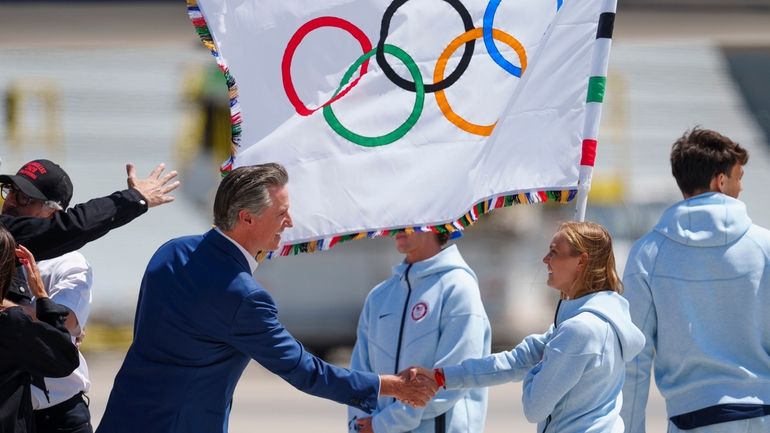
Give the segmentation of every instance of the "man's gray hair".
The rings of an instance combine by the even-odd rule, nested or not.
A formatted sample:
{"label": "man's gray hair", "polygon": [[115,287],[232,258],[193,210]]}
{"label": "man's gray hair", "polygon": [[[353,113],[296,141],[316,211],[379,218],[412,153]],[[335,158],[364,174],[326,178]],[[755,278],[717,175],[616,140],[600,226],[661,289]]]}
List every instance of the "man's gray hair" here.
{"label": "man's gray hair", "polygon": [[63,211],[64,209],[61,204],[55,201],[49,200],[47,200],[43,203],[45,207],[52,209],[56,211]]}
{"label": "man's gray hair", "polygon": [[272,204],[268,188],[285,186],[288,182],[288,174],[285,168],[276,162],[257,165],[239,167],[227,174],[221,181],[216,194],[213,211],[215,225],[225,232],[233,229],[238,219],[238,215],[241,210],[246,210],[257,216]]}

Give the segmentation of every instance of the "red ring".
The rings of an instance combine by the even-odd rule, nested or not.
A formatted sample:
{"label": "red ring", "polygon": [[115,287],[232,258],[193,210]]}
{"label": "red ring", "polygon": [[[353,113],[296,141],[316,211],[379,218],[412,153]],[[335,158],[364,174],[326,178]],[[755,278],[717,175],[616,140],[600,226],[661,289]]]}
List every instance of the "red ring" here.
{"label": "red ring", "polygon": [[288,43],[283,56],[281,64],[282,80],[284,89],[289,100],[299,114],[303,116],[309,116],[314,112],[328,105],[342,97],[355,86],[362,76],[367,72],[368,68],[369,58],[360,66],[360,75],[335,96],[320,106],[313,109],[308,108],[299,98],[292,82],[291,75],[291,64],[293,56],[297,48],[306,35],[312,31],[322,27],[335,27],[347,31],[359,42],[364,53],[368,53],[372,48],[372,44],[364,32],[353,24],[346,20],[336,17],[327,16],[323,17],[319,17],[309,21],[300,27],[291,38]]}

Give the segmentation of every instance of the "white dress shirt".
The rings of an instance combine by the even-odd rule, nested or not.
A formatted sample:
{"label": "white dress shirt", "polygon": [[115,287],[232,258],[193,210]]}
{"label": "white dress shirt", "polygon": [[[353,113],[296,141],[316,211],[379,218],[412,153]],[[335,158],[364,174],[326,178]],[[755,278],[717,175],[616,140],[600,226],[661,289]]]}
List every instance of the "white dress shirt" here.
{"label": "white dress shirt", "polygon": [[[91,289],[93,281],[93,275],[91,266],[79,252],[72,252],[53,259],[37,262],[45,289],[51,300],[70,309],[77,319],[81,336],[86,325],[90,311],[91,297]],[[44,392],[35,386],[31,386],[32,405],[35,410],[44,409],[66,401],[81,392],[87,392],[90,388],[90,382],[87,364],[83,356],[79,354],[80,366],[68,376],[63,378],[45,378],[45,383],[49,393],[50,403],[46,398]],[[72,337],[73,345],[76,337]]]}

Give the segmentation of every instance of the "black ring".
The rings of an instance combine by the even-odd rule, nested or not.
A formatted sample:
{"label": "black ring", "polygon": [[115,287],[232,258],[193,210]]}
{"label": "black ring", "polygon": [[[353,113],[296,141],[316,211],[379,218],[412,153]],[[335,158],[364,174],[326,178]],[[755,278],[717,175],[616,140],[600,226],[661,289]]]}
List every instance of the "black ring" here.
{"label": "black ring", "polygon": [[[396,10],[409,0],[394,0],[388,7],[383,15],[381,26],[380,35],[375,56],[377,62],[387,77],[395,84],[403,89],[412,92],[416,91],[415,83],[403,78],[395,72],[387,62],[384,51],[385,41],[388,35],[390,22]],[[426,93],[432,93],[437,91],[446,89],[458,80],[467,69],[472,58],[475,45],[475,39],[466,43],[464,49],[461,59],[456,69],[445,78],[437,83],[429,84],[425,84],[424,88]],[[466,32],[474,28],[473,20],[469,12],[459,0],[444,0],[457,11],[463,22]]]}

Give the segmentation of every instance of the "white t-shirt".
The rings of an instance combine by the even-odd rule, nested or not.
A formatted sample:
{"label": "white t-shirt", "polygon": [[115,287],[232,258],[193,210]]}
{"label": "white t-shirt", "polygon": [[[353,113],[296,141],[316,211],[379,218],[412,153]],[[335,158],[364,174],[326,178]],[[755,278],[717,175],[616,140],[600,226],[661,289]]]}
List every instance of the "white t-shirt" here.
{"label": "white t-shirt", "polygon": [[[81,335],[86,326],[90,310],[93,275],[91,266],[79,252],[72,252],[53,259],[40,261],[38,265],[44,286],[51,300],[70,309],[78,320]],[[83,356],[79,353],[80,365],[72,374],[63,378],[45,378],[46,386],[49,392],[50,403],[46,398],[44,392],[35,386],[31,386],[32,405],[35,410],[44,409],[68,400],[80,392],[87,392],[90,388],[90,382],[87,364]]]}

